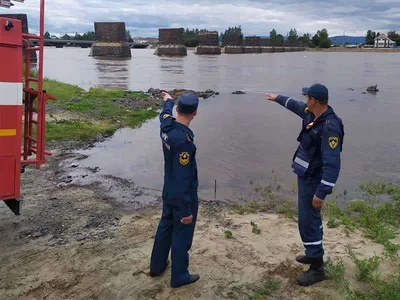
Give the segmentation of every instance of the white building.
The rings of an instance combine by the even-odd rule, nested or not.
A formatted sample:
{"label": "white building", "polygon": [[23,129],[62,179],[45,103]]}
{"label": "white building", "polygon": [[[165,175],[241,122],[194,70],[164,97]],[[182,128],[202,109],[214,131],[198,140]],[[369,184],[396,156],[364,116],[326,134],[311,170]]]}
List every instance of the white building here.
{"label": "white building", "polygon": [[388,36],[384,34],[380,34],[379,36],[375,38],[375,48],[392,48],[395,44],[396,46],[396,42],[392,41]]}

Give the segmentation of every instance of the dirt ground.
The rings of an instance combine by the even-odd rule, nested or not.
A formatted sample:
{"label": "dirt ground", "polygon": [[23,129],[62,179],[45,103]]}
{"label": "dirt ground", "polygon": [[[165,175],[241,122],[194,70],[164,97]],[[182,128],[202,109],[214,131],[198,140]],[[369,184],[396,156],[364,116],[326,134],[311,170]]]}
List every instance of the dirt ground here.
{"label": "dirt ground", "polygon": [[[294,281],[304,268],[294,261],[295,256],[303,251],[296,224],[293,220],[274,214],[237,215],[229,213],[228,208],[217,203],[202,201],[192,249],[190,255],[190,271],[201,275],[200,281],[193,285],[175,289],[169,288],[170,266],[162,277],[155,279],[149,277],[149,260],[154,237],[160,214],[160,202],[142,210],[128,210],[103,191],[99,184],[84,186],[60,184],[60,178],[64,175],[58,165],[74,155],[66,153],[53,158],[40,170],[27,169],[23,176],[22,191],[24,198],[22,216],[14,217],[2,203],[0,210],[0,299],[172,299],[248,299],[262,284],[265,279],[274,278],[280,282],[279,290],[268,299],[342,299],[332,281],[327,281],[310,288],[299,288]],[[382,247],[363,238],[359,231],[346,236],[343,228],[325,229],[325,245],[327,256],[334,260],[343,259],[347,267],[346,276],[354,285],[356,269],[346,254],[346,247],[352,248],[355,252],[367,257],[382,254]],[[387,273],[393,269],[389,262],[383,262],[379,267]],[[255,222],[262,231],[259,235],[252,233],[251,221]],[[229,229],[234,236],[228,240],[223,233]],[[130,197],[134,197],[138,190],[134,188]]]}

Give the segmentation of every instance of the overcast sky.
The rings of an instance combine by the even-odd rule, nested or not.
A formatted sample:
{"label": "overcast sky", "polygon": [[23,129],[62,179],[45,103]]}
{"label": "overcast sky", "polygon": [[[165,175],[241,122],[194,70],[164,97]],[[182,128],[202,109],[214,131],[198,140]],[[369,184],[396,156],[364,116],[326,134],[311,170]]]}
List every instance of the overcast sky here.
{"label": "overcast sky", "polygon": [[[126,27],[130,30],[133,36],[158,36],[158,28],[177,27],[206,29],[222,31],[231,26],[241,25],[245,35],[269,35],[271,28],[276,28],[278,32],[284,35],[291,27],[295,27],[299,33],[314,33],[318,30],[324,28],[328,29],[330,36],[339,35],[364,35],[368,29],[384,32],[391,30],[400,30],[400,0],[272,0],[268,1],[258,0],[222,0],[218,1],[200,0],[124,0],[49,0],[46,4],[46,30],[53,34],[76,33],[82,33],[94,29],[93,22],[121,21],[126,23]],[[38,30],[39,8],[39,0],[25,0],[25,3],[15,3],[14,7],[9,10],[0,8],[0,13],[28,13],[30,31],[34,32]]]}

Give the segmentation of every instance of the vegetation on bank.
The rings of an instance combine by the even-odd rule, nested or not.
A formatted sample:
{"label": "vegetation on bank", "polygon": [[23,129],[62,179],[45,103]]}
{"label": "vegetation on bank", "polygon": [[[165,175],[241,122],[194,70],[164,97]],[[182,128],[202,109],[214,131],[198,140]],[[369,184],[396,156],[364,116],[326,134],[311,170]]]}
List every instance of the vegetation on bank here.
{"label": "vegetation on bank", "polygon": [[[57,97],[57,101],[49,101],[47,105],[47,113],[50,118],[47,119],[46,132],[46,139],[48,142],[61,140],[82,142],[112,135],[118,128],[125,127],[137,127],[145,121],[155,117],[157,113],[154,106],[154,102],[146,101],[149,97],[146,93],[134,91],[110,90],[99,88],[91,88],[88,92],[77,86],[49,79],[44,79],[44,89],[50,94]],[[141,100],[141,105],[134,105]]]}
{"label": "vegetation on bank", "polygon": [[[360,184],[360,189],[364,194],[362,198],[352,201],[343,208],[336,203],[328,200],[323,210],[323,215],[327,223],[328,228],[341,228],[348,237],[357,230],[362,232],[366,239],[370,239],[382,245],[384,250],[381,256],[374,254],[369,257],[360,258],[349,246],[347,250],[347,255],[356,267],[357,273],[352,284],[346,279],[346,265],[341,261],[334,262],[329,258],[326,264],[326,272],[329,279],[327,285],[336,289],[339,285],[343,299],[354,300],[400,300],[400,259],[399,255],[400,247],[399,243],[400,217],[400,188],[390,183],[374,181]],[[297,207],[292,201],[284,199],[289,195],[295,196],[295,187],[287,188],[279,184],[274,170],[269,181],[274,183],[263,186],[250,182],[255,191],[255,200],[239,199],[238,203],[231,205],[231,212],[241,214],[252,214],[265,211],[272,211],[286,216],[297,221]],[[254,290],[253,299],[260,299],[264,296],[273,294],[277,291],[268,283],[265,291],[259,290]],[[396,271],[388,275],[380,274],[380,265],[385,261],[395,267]],[[225,238],[232,238],[232,234],[225,233]],[[256,224],[252,223],[253,230],[258,229]]]}

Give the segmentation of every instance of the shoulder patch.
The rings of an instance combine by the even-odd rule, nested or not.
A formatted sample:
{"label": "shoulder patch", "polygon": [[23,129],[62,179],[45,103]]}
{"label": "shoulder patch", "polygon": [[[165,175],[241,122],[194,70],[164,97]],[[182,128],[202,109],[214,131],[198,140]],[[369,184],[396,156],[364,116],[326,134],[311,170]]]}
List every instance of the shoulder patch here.
{"label": "shoulder patch", "polygon": [[172,115],[168,114],[164,114],[163,117],[163,119],[165,119],[169,117],[172,117]]}
{"label": "shoulder patch", "polygon": [[309,110],[307,106],[306,108],[305,106],[304,113],[308,113]]}
{"label": "shoulder patch", "polygon": [[339,142],[339,138],[337,137],[329,137],[328,141],[329,145],[332,149],[334,149],[338,146]]}
{"label": "shoulder patch", "polygon": [[179,163],[184,166],[188,165],[189,161],[190,161],[190,157],[188,152],[181,152],[179,156]]}

